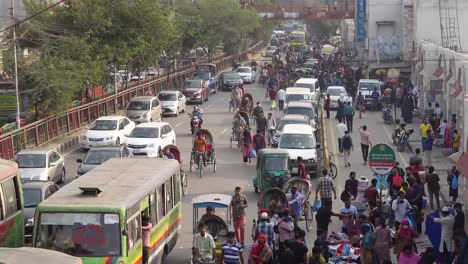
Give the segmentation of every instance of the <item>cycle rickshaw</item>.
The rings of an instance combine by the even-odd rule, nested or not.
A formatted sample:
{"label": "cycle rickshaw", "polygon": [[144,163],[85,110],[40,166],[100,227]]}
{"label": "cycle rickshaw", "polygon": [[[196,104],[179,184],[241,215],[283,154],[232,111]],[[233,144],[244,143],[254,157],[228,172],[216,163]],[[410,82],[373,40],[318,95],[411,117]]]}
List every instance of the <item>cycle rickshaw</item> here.
{"label": "cycle rickshaw", "polygon": [[310,195],[312,191],[312,187],[310,181],[308,180],[297,177],[293,177],[284,184],[282,188],[283,192],[287,194],[291,192],[291,187],[296,187],[298,192],[300,192],[302,196],[301,206],[302,210],[302,215],[299,220],[305,220],[306,224],[306,231],[310,231],[312,227],[313,216],[312,215],[311,205],[309,201]]}
{"label": "cycle rickshaw", "polygon": [[[213,172],[216,172],[216,155],[214,147],[214,142],[212,134],[207,130],[205,129],[200,129],[197,133],[201,133],[202,137],[204,137],[206,141],[206,145],[205,160],[207,165],[212,164],[213,166]],[[197,170],[199,170],[200,177],[202,177],[203,163],[203,153],[199,153],[194,150],[196,149],[192,149],[190,160],[190,171],[193,171],[193,166],[195,163],[198,167]],[[192,145],[193,145],[193,141],[197,135],[195,134],[192,141]]]}
{"label": "cycle rickshaw", "polygon": [[252,95],[249,93],[244,93],[241,98],[241,102],[240,109],[245,111],[249,113],[250,117],[252,115],[254,107],[254,103]]}
{"label": "cycle rickshaw", "polygon": [[163,149],[164,153],[168,148],[170,152],[179,163],[180,165],[180,171],[181,183],[182,191],[184,196],[187,194],[188,190],[188,185],[187,176],[183,170],[182,167],[182,162],[181,153],[175,145],[168,145]]}

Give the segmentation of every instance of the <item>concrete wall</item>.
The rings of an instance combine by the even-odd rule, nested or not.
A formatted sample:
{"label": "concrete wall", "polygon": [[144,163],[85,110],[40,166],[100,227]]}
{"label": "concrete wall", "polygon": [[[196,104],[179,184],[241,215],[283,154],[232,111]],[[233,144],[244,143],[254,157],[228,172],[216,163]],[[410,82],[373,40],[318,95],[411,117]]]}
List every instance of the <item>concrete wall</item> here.
{"label": "concrete wall", "polygon": [[355,25],[354,20],[350,19],[346,19],[348,20],[342,20],[340,25],[341,43],[345,48],[352,47],[356,46],[355,45]]}

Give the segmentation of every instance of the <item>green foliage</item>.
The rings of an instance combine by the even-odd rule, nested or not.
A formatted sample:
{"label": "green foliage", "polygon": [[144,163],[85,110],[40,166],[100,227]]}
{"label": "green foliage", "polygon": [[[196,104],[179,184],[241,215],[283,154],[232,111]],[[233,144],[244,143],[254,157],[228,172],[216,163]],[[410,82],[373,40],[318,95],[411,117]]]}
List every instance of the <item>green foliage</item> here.
{"label": "green foliage", "polygon": [[330,36],[335,35],[336,30],[339,26],[340,22],[340,20],[315,20],[313,21],[307,21],[307,25],[308,31],[309,32],[314,35],[321,36]]}

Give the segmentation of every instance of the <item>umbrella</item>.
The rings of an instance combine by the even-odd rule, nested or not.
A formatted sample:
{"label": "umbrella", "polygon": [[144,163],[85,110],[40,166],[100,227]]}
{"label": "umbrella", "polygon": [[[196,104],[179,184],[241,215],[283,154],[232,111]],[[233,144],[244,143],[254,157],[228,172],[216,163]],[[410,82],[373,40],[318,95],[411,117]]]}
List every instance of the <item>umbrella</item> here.
{"label": "umbrella", "polygon": [[331,45],[330,45],[326,44],[328,45],[324,45],[321,50],[321,53],[324,54],[333,54],[335,50],[335,47]]}

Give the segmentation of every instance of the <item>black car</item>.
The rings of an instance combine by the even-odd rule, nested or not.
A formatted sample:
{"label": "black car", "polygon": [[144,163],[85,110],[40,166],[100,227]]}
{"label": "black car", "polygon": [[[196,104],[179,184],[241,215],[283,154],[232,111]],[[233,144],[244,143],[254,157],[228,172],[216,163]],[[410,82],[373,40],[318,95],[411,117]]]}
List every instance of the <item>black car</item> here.
{"label": "black car", "polygon": [[243,84],[243,81],[239,73],[235,72],[223,72],[220,76],[219,83],[219,87],[221,90],[228,91],[232,90],[235,87]]}
{"label": "black car", "polygon": [[197,80],[201,80],[205,81],[205,82],[208,87],[206,88],[209,88],[210,94],[215,93],[216,93],[216,88],[218,84],[218,77],[214,74],[208,71],[198,71],[194,73],[193,74],[191,78],[192,79]]}
{"label": "black car", "polygon": [[32,237],[34,224],[34,220],[35,210],[37,205],[57,191],[60,187],[52,181],[27,181],[22,184],[24,203],[24,212],[25,234],[25,242],[29,243],[32,241]]}
{"label": "black car", "polygon": [[77,170],[76,177],[77,178],[86,173],[90,171],[111,158],[131,157],[133,155],[124,144],[119,146],[102,146],[92,147],[87,153],[84,159],[77,159],[77,162],[80,164]]}

